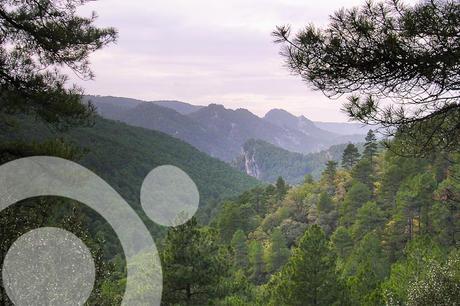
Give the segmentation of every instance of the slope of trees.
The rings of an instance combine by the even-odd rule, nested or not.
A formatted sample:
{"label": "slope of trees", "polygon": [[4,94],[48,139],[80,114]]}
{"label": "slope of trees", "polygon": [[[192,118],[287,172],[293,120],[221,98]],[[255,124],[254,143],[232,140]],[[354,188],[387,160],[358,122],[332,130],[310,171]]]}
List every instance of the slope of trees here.
{"label": "slope of trees", "polygon": [[[274,183],[280,175],[290,184],[297,184],[301,183],[306,175],[310,175],[318,179],[325,167],[325,163],[329,160],[340,161],[343,151],[346,146],[345,144],[335,145],[325,150],[318,152],[306,154],[291,152],[261,140],[249,139],[243,146],[243,153],[231,163],[234,167],[242,171],[250,174],[265,182]],[[360,150],[362,145],[356,145]]]}
{"label": "slope of trees", "polygon": [[[228,270],[227,281],[243,277],[245,288],[227,287],[223,297],[213,300],[215,304],[230,305],[409,305],[455,305],[458,301],[460,266],[458,265],[460,228],[460,210],[458,178],[460,174],[458,164],[460,156],[456,154],[437,154],[425,159],[400,157],[388,150],[363,154],[352,168],[338,168],[334,161],[328,164],[320,180],[316,181],[309,179],[300,185],[286,189],[286,185],[281,183],[254,189],[227,203],[212,226],[220,232],[220,238],[216,238],[222,246],[230,248],[231,265]],[[367,147],[374,147],[376,141],[369,136]],[[238,227],[233,224],[229,219],[234,219]]]}

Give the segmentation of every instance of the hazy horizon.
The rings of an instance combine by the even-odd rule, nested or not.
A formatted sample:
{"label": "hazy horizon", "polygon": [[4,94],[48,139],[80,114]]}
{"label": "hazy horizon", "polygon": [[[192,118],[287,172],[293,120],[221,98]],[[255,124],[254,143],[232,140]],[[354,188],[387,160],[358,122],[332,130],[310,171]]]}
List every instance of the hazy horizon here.
{"label": "hazy horizon", "polygon": [[221,104],[230,109],[245,108],[261,117],[272,108],[282,108],[297,116],[302,115],[314,121],[347,122],[349,118],[340,111],[342,100],[333,101],[311,89],[296,76],[292,75],[283,65],[283,59],[279,54],[279,46],[274,43],[271,33],[277,25],[291,24],[294,32],[307,24],[326,25],[330,14],[343,7],[348,8],[362,4],[362,0],[324,1],[316,3],[300,0],[258,0],[250,2],[239,0],[220,2],[206,0],[190,1],[174,0],[166,2],[112,0],[91,2],[82,8],[81,13],[86,15],[95,10],[99,16],[97,24],[103,26],[114,26],[119,32],[118,43],[95,53],[91,58],[91,64],[96,76],[94,81],[83,81],[71,75],[71,80],[85,89],[87,94],[119,96],[151,101],[156,100],[178,100],[197,105]]}

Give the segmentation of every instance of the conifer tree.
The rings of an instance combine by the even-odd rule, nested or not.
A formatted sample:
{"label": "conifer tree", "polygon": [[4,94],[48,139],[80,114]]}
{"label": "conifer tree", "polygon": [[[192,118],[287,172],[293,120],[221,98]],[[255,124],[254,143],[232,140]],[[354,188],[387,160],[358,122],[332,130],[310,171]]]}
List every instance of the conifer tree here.
{"label": "conifer tree", "polygon": [[249,249],[249,258],[251,269],[251,274],[250,279],[256,284],[260,284],[264,282],[265,278],[265,269],[264,256],[264,252],[262,244],[258,241],[253,240],[250,244]]}
{"label": "conifer tree", "polygon": [[289,188],[284,179],[280,176],[277,180],[275,185],[276,187],[277,194],[277,198],[278,200],[282,200],[286,194]]}
{"label": "conifer tree", "polygon": [[231,244],[233,248],[234,252],[234,263],[237,268],[245,269],[247,268],[249,264],[248,257],[248,250],[245,233],[240,229],[235,232],[232,239]]}
{"label": "conifer tree", "polygon": [[347,281],[347,285],[349,289],[353,305],[383,305],[383,298],[379,288],[381,284],[389,274],[389,264],[380,244],[380,237],[374,232],[370,231],[358,243],[346,261],[343,270],[343,275]]}
{"label": "conifer tree", "polygon": [[267,251],[267,270],[273,273],[280,269],[286,262],[289,257],[289,250],[287,247],[285,239],[281,231],[277,228],[272,231],[270,241],[270,245]]}
{"label": "conifer tree", "polygon": [[76,87],[66,86],[67,76],[60,73],[59,69],[65,66],[84,79],[90,79],[94,76],[89,67],[89,54],[116,40],[116,31],[112,28],[99,28],[94,25],[96,13],[87,18],[77,15],[78,8],[90,0],[69,0],[65,1],[51,0],[38,0],[34,1],[20,0],[3,0],[0,5],[0,92],[0,115],[5,112],[30,113],[36,117],[60,127],[79,122],[86,121],[94,115],[94,108],[80,101],[82,90]]}
{"label": "conifer tree", "polygon": [[219,247],[217,233],[213,230],[199,227],[195,218],[193,218],[185,224],[170,229],[166,237],[161,256],[163,271],[163,281],[164,281],[162,302],[166,304],[201,304],[220,295],[217,289],[222,277],[226,276],[229,266],[227,261]]}
{"label": "conifer tree", "polygon": [[305,233],[299,243],[299,247],[295,248],[291,257],[272,286],[274,287],[271,299],[272,305],[327,305],[340,304],[341,296],[340,289],[340,285],[335,269],[335,258],[324,233],[319,226],[313,224]]}
{"label": "conifer tree", "polygon": [[360,157],[359,151],[355,145],[351,143],[349,143],[345,149],[342,156],[342,167],[343,167],[348,170],[352,169],[353,167],[358,161]]}
{"label": "conifer tree", "polygon": [[326,162],[326,168],[323,173],[323,177],[325,180],[327,185],[327,189],[329,194],[332,195],[335,193],[335,180],[337,172],[337,167],[338,163],[334,161],[330,160]]}
{"label": "conifer tree", "polygon": [[340,224],[346,226],[350,226],[354,223],[358,209],[371,199],[371,193],[368,187],[364,184],[360,182],[354,182],[347,194],[346,194],[343,205],[340,207],[341,217]]}
{"label": "conifer tree", "polygon": [[353,241],[350,234],[348,229],[347,229],[343,226],[339,226],[336,230],[331,237],[331,239],[332,243],[337,255],[342,259],[346,258],[351,252],[353,248]]}
{"label": "conifer tree", "polygon": [[370,130],[369,130],[365,138],[365,142],[364,146],[363,157],[367,158],[372,162],[373,159],[377,152],[378,146],[376,137],[372,129]]}
{"label": "conifer tree", "polygon": [[358,241],[362,239],[366,234],[378,229],[380,230],[385,221],[385,217],[384,214],[377,204],[376,202],[366,202],[362,207],[360,207],[357,211],[356,219],[352,227],[353,238]]}

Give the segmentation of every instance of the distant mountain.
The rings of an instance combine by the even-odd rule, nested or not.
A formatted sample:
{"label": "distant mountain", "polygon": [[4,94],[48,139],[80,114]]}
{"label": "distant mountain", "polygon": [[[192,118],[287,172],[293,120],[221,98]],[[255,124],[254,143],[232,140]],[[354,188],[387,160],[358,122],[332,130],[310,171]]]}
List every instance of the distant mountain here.
{"label": "distant mountain", "polygon": [[207,107],[201,109],[189,115],[193,119],[198,122],[208,130],[217,135],[220,139],[224,139],[228,144],[228,151],[232,152],[233,158],[239,154],[242,145],[250,138],[261,139],[278,146],[297,152],[309,152],[317,150],[321,147],[316,138],[310,137],[297,130],[277,126],[257,116],[245,109],[241,109],[233,110],[224,108],[223,105],[212,104]]}
{"label": "distant mountain", "polygon": [[184,115],[187,115],[198,110],[205,106],[194,105],[187,103],[179,101],[171,100],[166,100],[164,101],[154,101],[150,102],[160,106],[169,108],[174,110]]}
{"label": "distant mountain", "polygon": [[197,185],[200,192],[200,205],[199,214],[204,221],[218,209],[215,205],[225,198],[236,196],[242,192],[260,184],[257,180],[240,172],[223,162],[210,157],[184,142],[175,138],[162,133],[132,126],[122,123],[97,117],[94,126],[73,128],[62,134],[57,133],[40,123],[28,118],[19,119],[21,129],[7,130],[0,130],[0,143],[22,139],[30,142],[61,137],[81,148],[87,150],[80,162],[107,181],[115,189],[131,204],[142,213],[140,208],[139,199],[140,188],[143,180],[150,171],[157,166],[169,164],[177,166],[187,172]]}
{"label": "distant mountain", "polygon": [[134,126],[160,131],[182,140],[194,146],[207,154],[225,161],[232,161],[240,154],[243,144],[250,139],[260,139],[284,149],[294,152],[303,153],[317,152],[326,149],[332,145],[342,143],[363,141],[363,135],[341,135],[320,129],[313,122],[302,116],[296,117],[283,110],[272,110],[263,119],[244,109],[231,110],[217,104],[211,104],[205,107],[192,105],[182,102],[170,101],[145,102],[140,100],[112,97],[89,96],[88,98],[95,104],[101,116],[110,119],[121,121]]}
{"label": "distant mountain", "polygon": [[144,102],[139,100],[134,99],[117,97],[109,96],[84,96],[83,99],[85,101],[89,101],[94,104],[97,108],[98,113],[109,119],[113,119],[118,117],[122,114],[131,109]]}
{"label": "distant mountain", "polygon": [[213,157],[226,161],[233,159],[236,155],[227,151],[228,144],[215,134],[201,126],[198,122],[185,115],[181,114],[173,109],[160,106],[154,103],[146,102],[135,100],[136,102],[129,100],[124,104],[130,104],[130,107],[122,106],[118,105],[118,99],[115,104],[109,98],[108,100],[100,97],[90,99],[97,108],[98,113],[105,118],[120,121],[128,124],[134,126],[162,132],[184,141]]}
{"label": "distant mountain", "polygon": [[196,111],[204,106],[194,105],[180,101],[172,100],[146,101],[135,99],[122,97],[106,96],[88,95],[83,98],[87,101],[90,100],[99,106],[98,109],[105,111],[103,112],[110,111],[111,106],[127,110],[133,108],[138,105],[144,103],[149,103],[153,104],[167,108],[172,109],[181,114],[186,115]]}
{"label": "distant mountain", "polygon": [[320,137],[336,137],[337,135],[326,131],[319,128],[310,120],[303,116],[297,117],[290,113],[284,110],[280,109],[272,109],[265,115],[263,119],[272,123],[279,126],[288,128],[298,130],[302,132],[307,135],[312,135]]}
{"label": "distant mountain", "polygon": [[[337,144],[351,142],[358,142],[363,141],[363,134],[344,133],[346,134],[332,132],[321,128],[320,128],[312,121],[303,116],[298,117],[282,109],[272,109],[265,115],[263,119],[276,125],[281,127],[299,131],[315,139],[316,143],[321,144],[320,149],[324,149],[332,145]],[[298,152],[307,153],[304,151],[300,151]]]}
{"label": "distant mountain", "polygon": [[314,122],[315,125],[320,128],[327,131],[338,134],[345,135],[356,134],[360,134],[365,135],[371,129],[375,129],[374,127],[367,125],[366,125],[359,123],[348,123],[328,122]]}
{"label": "distant mountain", "polygon": [[264,181],[273,183],[281,175],[288,183],[293,184],[301,183],[306,175],[310,174],[315,178],[319,178],[328,160],[332,160],[339,161],[346,146],[346,144],[337,145],[333,146],[326,150],[319,152],[305,155],[288,151],[261,140],[250,139],[245,143],[241,155],[231,164],[236,168],[252,176]]}

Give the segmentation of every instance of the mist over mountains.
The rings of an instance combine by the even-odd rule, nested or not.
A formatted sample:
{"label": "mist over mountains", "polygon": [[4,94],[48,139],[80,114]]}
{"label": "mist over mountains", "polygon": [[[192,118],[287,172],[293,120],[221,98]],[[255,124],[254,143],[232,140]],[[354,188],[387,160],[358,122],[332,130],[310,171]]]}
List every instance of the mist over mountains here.
{"label": "mist over mountains", "polygon": [[271,110],[262,118],[245,109],[228,109],[218,104],[211,104],[207,106],[199,106],[177,101],[152,101],[148,102],[134,99],[106,96],[86,96],[97,108],[99,114],[106,118],[120,121],[132,125],[162,132],[182,140],[190,144],[213,157],[229,162],[233,161],[241,155],[243,146],[250,139],[260,140],[288,151],[305,154],[325,150],[334,145],[350,142],[362,142],[367,131],[366,127],[359,128],[354,124],[344,123],[318,124],[303,116],[295,116],[284,110],[278,109]]}

